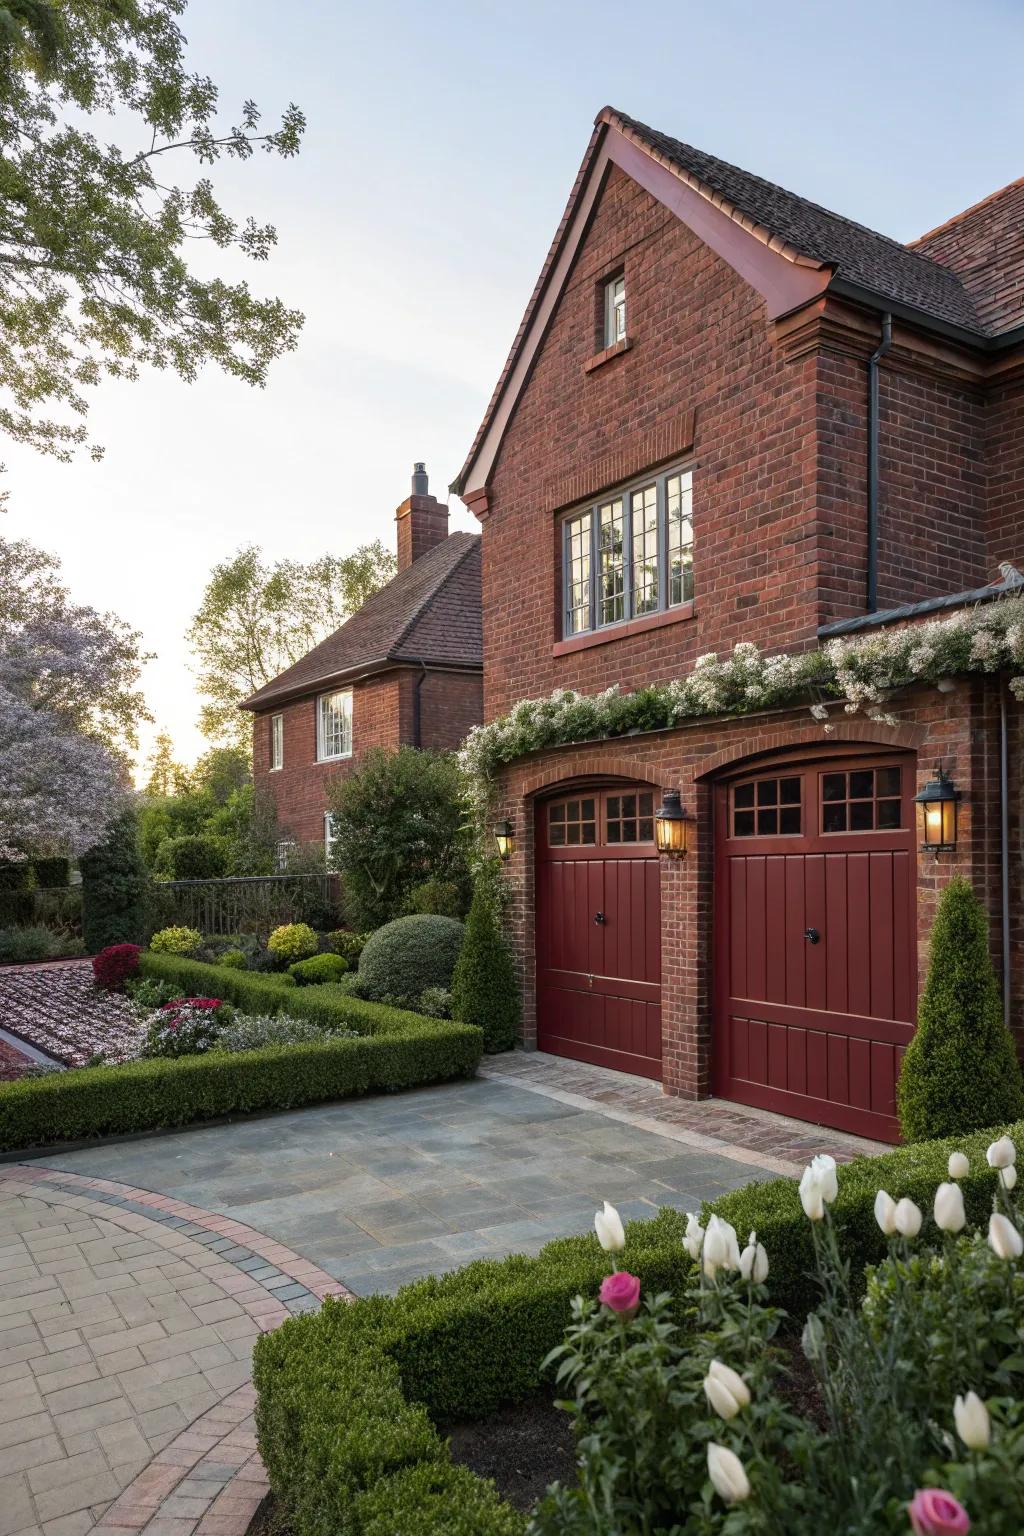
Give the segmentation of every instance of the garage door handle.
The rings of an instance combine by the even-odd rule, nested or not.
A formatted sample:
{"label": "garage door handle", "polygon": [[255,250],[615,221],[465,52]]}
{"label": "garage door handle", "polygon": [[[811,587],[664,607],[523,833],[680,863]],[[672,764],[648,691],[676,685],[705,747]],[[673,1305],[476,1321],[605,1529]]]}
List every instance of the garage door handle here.
{"label": "garage door handle", "polygon": [[593,922],[598,925],[603,925],[607,922],[605,915],[602,911],[599,911],[594,914]]}
{"label": "garage door handle", "polygon": [[804,934],[805,939],[811,944],[815,945],[819,943],[821,937],[819,931],[813,927],[809,927]]}

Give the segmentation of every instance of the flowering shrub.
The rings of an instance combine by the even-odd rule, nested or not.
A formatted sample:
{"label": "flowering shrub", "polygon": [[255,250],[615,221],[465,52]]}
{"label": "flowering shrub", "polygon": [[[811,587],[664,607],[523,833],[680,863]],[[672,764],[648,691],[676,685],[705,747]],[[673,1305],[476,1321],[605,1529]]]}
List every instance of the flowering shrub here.
{"label": "flowering shrub", "polygon": [[194,955],[202,945],[202,936],[197,930],[182,926],[171,926],[154,933],[149,946],[154,952],[188,956]]}
{"label": "flowering shrub", "polygon": [[329,1027],[310,1020],[281,1015],[265,1016],[237,1014],[220,1032],[217,1041],[218,1048],[230,1052],[242,1052],[256,1050],[269,1046],[282,1046],[357,1037],[358,1032],[341,1026]]}
{"label": "flowering shrub", "polygon": [[268,952],[279,961],[290,963],[299,961],[315,954],[318,948],[318,941],[315,931],[306,923],[295,923],[279,926],[270,934],[267,945]]}
{"label": "flowering shrub", "polygon": [[107,947],[99,952],[92,960],[93,975],[97,985],[107,991],[122,991],[126,981],[138,974],[139,966],[140,946],[132,944],[121,944]]}
{"label": "flowering shrub", "polygon": [[143,1057],[177,1057],[205,1052],[218,1043],[222,1025],[227,1019],[227,1010],[221,1000],[208,998],[176,999],[164,1004],[148,1021],[145,1040],[140,1053]]}
{"label": "flowering shrub", "polygon": [[1016,697],[1024,699],[1024,597],[1014,596],[923,624],[887,629],[861,637],[830,640],[821,648],[794,655],[763,655],[753,643],[741,642],[725,657],[711,652],[698,658],[688,676],[623,694],[617,685],[590,697],[564,688],[543,699],[521,701],[506,715],[472,730],[459,754],[479,807],[486,803],[489,786],[500,766],[541,748],[587,739],[620,736],[632,731],[671,728],[686,719],[715,715],[737,715],[810,701],[811,714],[828,728],[828,701],[843,702],[848,713],[864,710],[874,718],[889,719],[882,709],[891,691],[917,683],[934,683],[951,676],[1008,669],[1014,673],[1010,686]]}
{"label": "flowering shrub", "polygon": [[[1004,1136],[987,1151],[995,1190],[987,1231],[969,1233],[958,1179],[970,1172],[963,1155],[955,1152],[930,1214],[940,1247],[931,1251],[916,1243],[928,1217],[913,1201],[878,1191],[874,1217],[888,1241],[888,1255],[871,1273],[864,1303],[856,1305],[829,1211],[838,1189],[833,1159],[815,1157],[800,1182],[800,1201],[811,1226],[821,1303],[808,1317],[799,1346],[818,1397],[813,1418],[796,1413],[778,1336],[784,1315],[767,1304],[770,1258],[753,1232],[741,1252],[736,1230],[715,1214],[704,1229],[695,1215],[688,1218],[683,1244],[696,1263],[685,1294],[642,1296],[638,1278],[614,1268],[596,1299],[577,1297],[565,1341],[549,1355],[576,1425],[579,1485],[554,1485],[529,1521],[530,1536],[635,1536],[652,1532],[861,1536],[914,1532],[918,1536],[1010,1536],[1024,1529],[1024,1405],[1018,1401],[1024,1376],[1021,1212],[1015,1201],[1016,1149]],[[617,1258],[627,1244],[622,1222],[607,1203],[594,1220],[601,1247]]]}

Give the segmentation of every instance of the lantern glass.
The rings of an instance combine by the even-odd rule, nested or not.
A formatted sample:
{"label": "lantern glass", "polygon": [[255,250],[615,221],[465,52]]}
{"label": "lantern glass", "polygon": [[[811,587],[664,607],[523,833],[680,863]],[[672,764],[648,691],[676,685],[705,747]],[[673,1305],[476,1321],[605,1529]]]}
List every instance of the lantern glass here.
{"label": "lantern glass", "polygon": [[955,851],[957,843],[957,803],[960,797],[949,777],[938,766],[935,777],[914,798],[920,809],[921,849],[934,854]]}
{"label": "lantern glass", "polygon": [[494,833],[499,857],[502,862],[506,862],[511,858],[515,844],[515,835],[511,821],[505,820],[497,825]]}
{"label": "lantern glass", "polygon": [[655,817],[655,833],[656,845],[659,852],[674,858],[683,857],[687,851],[687,823],[689,819],[682,807],[679,791],[665,791],[663,798],[663,802]]}

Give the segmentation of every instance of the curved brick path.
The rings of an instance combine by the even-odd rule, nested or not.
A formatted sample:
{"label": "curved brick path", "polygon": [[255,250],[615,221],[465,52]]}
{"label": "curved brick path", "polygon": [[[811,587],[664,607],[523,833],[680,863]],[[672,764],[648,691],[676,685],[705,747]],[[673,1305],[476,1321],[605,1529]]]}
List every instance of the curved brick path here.
{"label": "curved brick path", "polygon": [[293,1314],[315,1308],[325,1295],[350,1296],[345,1287],[289,1249],[242,1224],[169,1197],[37,1166],[0,1166],[0,1536],[135,1536],[242,1536],[267,1487],[253,1435],[250,1360],[253,1339]]}

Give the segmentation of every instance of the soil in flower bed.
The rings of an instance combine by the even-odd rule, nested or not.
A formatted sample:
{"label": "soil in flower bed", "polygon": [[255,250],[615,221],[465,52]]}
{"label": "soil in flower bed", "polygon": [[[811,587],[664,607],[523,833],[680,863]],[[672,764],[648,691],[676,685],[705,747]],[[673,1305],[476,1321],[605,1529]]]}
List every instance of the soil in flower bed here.
{"label": "soil in flower bed", "polygon": [[554,1481],[571,1484],[576,1480],[574,1438],[569,1414],[555,1407],[549,1395],[540,1393],[521,1403],[504,1407],[484,1419],[439,1425],[440,1432],[450,1438],[452,1460],[464,1464],[481,1477],[492,1479],[503,1497],[519,1511],[528,1511]]}

